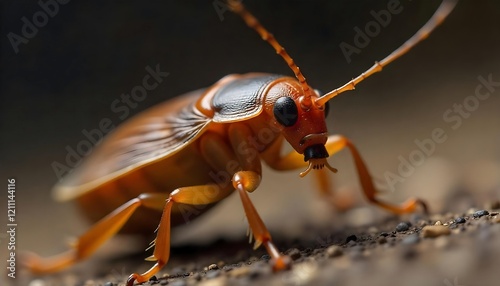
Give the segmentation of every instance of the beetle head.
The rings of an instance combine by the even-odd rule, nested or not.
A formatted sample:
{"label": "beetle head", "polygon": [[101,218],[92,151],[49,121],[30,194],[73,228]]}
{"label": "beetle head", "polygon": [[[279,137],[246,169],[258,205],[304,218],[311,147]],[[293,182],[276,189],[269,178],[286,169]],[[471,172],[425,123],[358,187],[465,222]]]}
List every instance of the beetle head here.
{"label": "beetle head", "polygon": [[[324,118],[318,115],[332,98],[344,92],[354,89],[356,85],[372,75],[380,71],[387,65],[403,55],[428,36],[448,15],[454,8],[457,2],[456,0],[443,1],[429,21],[414,35],[401,46],[386,57],[358,76],[342,86],[331,91],[320,97],[317,93],[313,92],[299,68],[294,61],[271,33],[266,30],[253,15],[246,10],[240,0],[228,0],[228,7],[242,18],[250,28],[254,29],[264,40],[269,43],[288,65],[295,75],[302,91],[293,95],[282,93],[280,97],[284,96],[291,98],[296,107],[292,106],[292,100],[275,98],[271,105],[278,108],[277,112],[285,111],[283,117],[283,134],[297,152],[305,155],[304,159],[309,162],[309,167],[301,176],[307,174],[311,168],[322,168],[322,163],[333,171],[326,161],[327,152],[324,145],[326,141],[326,130]],[[288,111],[295,112],[294,107],[298,112],[288,114]],[[297,141],[297,136],[304,136]]]}
{"label": "beetle head", "polygon": [[297,152],[304,155],[304,161],[309,163],[307,170],[299,175],[304,176],[312,169],[321,169],[325,166],[335,173],[337,171],[329,165],[326,159],[329,155],[325,147],[328,137],[326,123],[325,119],[328,113],[328,104],[321,105],[315,104],[314,99],[319,98],[318,91],[312,91],[312,97],[307,97],[301,85],[295,80],[291,78],[287,78],[272,86],[267,92],[266,99],[266,112],[274,119],[272,123],[281,133],[284,137]]}

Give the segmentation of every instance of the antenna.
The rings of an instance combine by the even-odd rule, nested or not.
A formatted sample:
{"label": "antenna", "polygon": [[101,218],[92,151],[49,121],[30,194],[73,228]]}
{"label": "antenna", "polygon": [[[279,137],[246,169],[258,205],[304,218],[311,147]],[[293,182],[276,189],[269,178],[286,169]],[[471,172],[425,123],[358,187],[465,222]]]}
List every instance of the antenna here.
{"label": "antenna", "polygon": [[386,66],[406,53],[420,42],[427,38],[432,31],[438,26],[440,25],[453,9],[458,1],[459,0],[444,0],[433,15],[423,27],[414,35],[401,46],[381,61],[377,62],[370,68],[357,77],[340,87],[331,91],[319,98],[315,99],[315,103],[321,106],[334,97],[346,91],[354,90],[356,85],[363,81],[363,80],[380,71]]}
{"label": "antenna", "polygon": [[268,43],[275,49],[276,53],[280,55],[285,61],[293,72],[294,72],[295,76],[301,85],[304,91],[305,95],[301,100],[301,104],[306,108],[310,107],[312,103],[311,98],[312,93],[311,89],[307,83],[305,78],[301,72],[300,69],[286,51],[279,43],[275,38],[272,33],[268,32],[252,14],[241,4],[242,0],[227,0],[228,6],[232,12],[239,15],[250,28],[254,30],[260,35],[262,39]]}

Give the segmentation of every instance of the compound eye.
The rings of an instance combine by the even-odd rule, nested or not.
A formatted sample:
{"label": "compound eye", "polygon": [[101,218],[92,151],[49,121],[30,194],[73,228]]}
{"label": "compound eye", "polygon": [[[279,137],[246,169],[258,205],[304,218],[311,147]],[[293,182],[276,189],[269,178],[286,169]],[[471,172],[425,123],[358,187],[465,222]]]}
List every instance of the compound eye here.
{"label": "compound eye", "polygon": [[279,123],[284,126],[287,127],[293,126],[296,122],[298,118],[298,110],[296,105],[293,99],[289,97],[281,97],[275,102],[273,110],[274,116]]}

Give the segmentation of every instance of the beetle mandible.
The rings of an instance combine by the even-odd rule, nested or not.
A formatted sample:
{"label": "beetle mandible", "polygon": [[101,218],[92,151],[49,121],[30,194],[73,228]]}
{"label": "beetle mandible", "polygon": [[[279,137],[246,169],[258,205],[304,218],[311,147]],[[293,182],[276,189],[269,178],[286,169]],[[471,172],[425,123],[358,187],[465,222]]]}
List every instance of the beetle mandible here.
{"label": "beetle mandible", "polygon": [[[321,181],[328,180],[326,169],[336,172],[326,158],[346,148],[350,151],[365,195],[369,201],[396,214],[414,212],[419,205],[426,211],[425,202],[412,198],[400,205],[391,205],[376,198],[377,193],[368,170],[355,146],[344,136],[328,135],[325,119],[329,100],[346,91],[353,90],[355,86],[407,52],[426,37],[443,21],[456,5],[456,0],[445,0],[426,24],[400,47],[360,75],[340,87],[322,95],[310,87],[294,61],[277,41],[239,1],[228,1],[228,7],[275,49],[295,74],[296,78],[262,73],[236,74],[226,76],[207,89],[194,91],[149,109],[121,125],[101,143],[83,163],[54,188],[56,197],[63,201],[75,199],[95,223],[87,232],[80,236],[72,249],[53,258],[41,258],[34,254],[25,255],[24,265],[34,273],[45,274],[61,270],[89,256],[107,240],[120,231],[143,232],[152,231],[157,226],[153,255],[146,259],[157,262],[143,274],[134,273],[129,276],[127,285],[144,282],[153,276],[168,262],[170,251],[170,228],[183,222],[180,205],[209,206],[225,198],[236,190],[240,197],[255,243],[254,249],[263,245],[269,253],[273,270],[282,270],[290,267],[291,259],[280,253],[272,241],[271,236],[247,194],[257,189],[261,179],[261,160],[275,170],[307,169],[300,173],[301,178],[316,168],[316,178]],[[232,169],[225,184],[215,179],[213,173]],[[250,142],[250,138],[257,139],[256,133],[265,128],[271,131],[264,141]],[[295,149],[283,156],[280,151],[285,140]],[[160,224],[147,225],[156,216]],[[97,201],[101,202],[98,210],[91,206]],[[322,192],[328,193],[327,184],[320,184],[323,188]],[[230,169],[229,162],[236,162]],[[170,170],[166,178],[164,170]]]}

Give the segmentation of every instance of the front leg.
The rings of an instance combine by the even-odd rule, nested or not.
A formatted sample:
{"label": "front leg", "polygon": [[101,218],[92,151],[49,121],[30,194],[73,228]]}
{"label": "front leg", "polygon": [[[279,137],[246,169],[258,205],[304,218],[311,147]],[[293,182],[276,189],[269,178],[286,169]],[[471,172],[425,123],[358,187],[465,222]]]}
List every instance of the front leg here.
{"label": "front leg", "polygon": [[[414,212],[419,205],[427,212],[427,206],[422,200],[415,198],[411,198],[401,205],[393,205],[379,200],[376,196],[378,192],[375,187],[368,169],[356,147],[346,137],[339,135],[330,135],[325,146],[330,157],[347,147],[351,154],[355,164],[363,191],[369,201],[385,209],[397,214],[401,214]],[[303,160],[303,156],[294,151],[284,156],[280,155],[282,139],[276,141],[264,154],[264,158],[270,167],[279,170],[290,170],[305,167],[306,163]],[[316,178],[323,194],[327,194],[331,192],[331,184],[325,170],[316,171]],[[337,207],[343,210],[345,207],[344,203],[331,200]]]}
{"label": "front leg", "polygon": [[378,192],[375,187],[371,176],[366,165],[363,160],[357,149],[349,139],[341,135],[333,135],[328,137],[328,140],[325,146],[331,156],[332,155],[347,147],[352,156],[358,173],[359,179],[365,195],[369,201],[385,209],[397,214],[413,213],[419,205],[426,213],[428,210],[425,202],[417,198],[411,198],[399,205],[395,205],[387,203],[378,199],[376,196]]}
{"label": "front leg", "polygon": [[[284,141],[283,137],[280,137],[262,153],[262,157],[269,166],[274,169],[283,171],[301,169],[305,169],[308,164],[304,160],[304,156],[294,151],[292,151],[286,154],[282,155],[282,150]],[[353,207],[355,203],[354,197],[350,194],[333,193],[334,188],[332,178],[327,169],[322,169],[320,170],[315,170],[312,174],[318,190],[321,196],[336,210],[342,212],[347,210]],[[332,154],[329,149],[329,154]]]}

